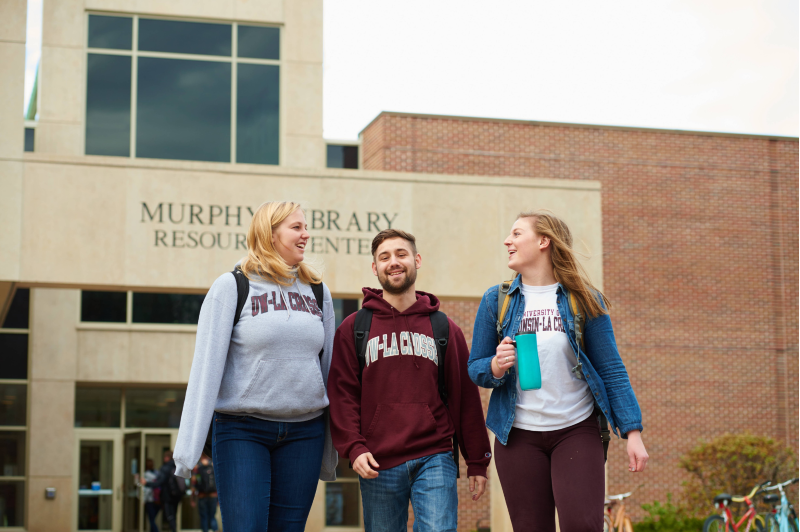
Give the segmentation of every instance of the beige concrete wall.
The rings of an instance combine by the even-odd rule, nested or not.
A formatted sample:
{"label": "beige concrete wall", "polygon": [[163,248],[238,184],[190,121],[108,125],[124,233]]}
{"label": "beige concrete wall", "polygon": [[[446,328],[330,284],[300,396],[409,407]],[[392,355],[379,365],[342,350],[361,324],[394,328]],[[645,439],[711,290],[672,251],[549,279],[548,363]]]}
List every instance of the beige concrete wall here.
{"label": "beige concrete wall", "polygon": [[23,110],[24,92],[25,33],[26,25],[27,2],[23,0],[4,0],[0,5],[0,118],[0,158],[19,158],[23,152],[24,130]]}
{"label": "beige concrete wall", "polygon": [[26,24],[27,2],[23,0],[4,0],[0,5],[0,118],[0,200],[0,258],[0,280],[16,280],[18,272],[20,244],[22,181],[22,168],[21,161],[24,145],[24,122],[23,115]]}
{"label": "beige concrete wall", "polygon": [[[70,531],[73,527],[73,502],[74,498],[73,465],[74,443],[73,434],[75,393],[76,343],[75,319],[79,292],[75,290],[35,289],[31,292],[29,403],[27,513],[27,529],[32,532],[45,531]],[[55,500],[44,499],[45,487],[56,487],[57,493]]]}
{"label": "beige concrete wall", "polygon": [[[423,260],[417,286],[445,297],[478,297],[508,271],[503,241],[519,211],[547,207],[565,217],[579,244],[584,243],[592,258],[585,263],[593,279],[602,279],[600,189],[596,182],[578,181],[323,170],[312,172],[285,169],[227,170],[225,166],[195,163],[123,161],[106,158],[81,165],[45,156],[24,162],[21,251],[18,268],[21,282],[83,286],[107,286],[172,290],[204,290],[244,254],[244,236],[253,210],[263,201],[293,199],[305,205],[312,240],[307,258],[325,271],[325,281],[336,294],[359,294],[362,286],[377,285],[369,269],[371,239],[381,228],[398,227],[415,233]],[[90,346],[96,335],[85,334],[80,338]]]}

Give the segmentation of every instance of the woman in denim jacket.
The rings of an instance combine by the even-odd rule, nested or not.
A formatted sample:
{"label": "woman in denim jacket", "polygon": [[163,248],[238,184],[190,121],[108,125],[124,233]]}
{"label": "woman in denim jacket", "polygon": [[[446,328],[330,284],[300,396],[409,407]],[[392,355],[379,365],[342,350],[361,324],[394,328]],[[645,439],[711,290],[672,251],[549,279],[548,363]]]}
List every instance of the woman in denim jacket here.
{"label": "woman in denim jacket", "polygon": [[[565,223],[546,210],[519,215],[504,243],[509,253],[508,267],[518,273],[509,289],[510,303],[502,323],[501,342],[496,327],[498,308],[498,286],[491,287],[483,297],[476,317],[469,366],[469,376],[479,386],[493,389],[487,416],[487,426],[496,436],[494,452],[498,472],[514,530],[554,532],[556,507],[562,532],[597,531],[603,530],[603,509],[605,485],[604,454],[597,414],[602,410],[616,435],[626,438],[630,472],[642,472],[649,458],[641,438],[642,425],[640,409],[616,346],[606,297],[593,286],[573,254],[571,233]],[[521,332],[536,332],[543,386],[536,390],[523,391],[518,385],[514,337]],[[586,350],[579,349],[569,295],[574,293],[586,321],[583,332]]]}

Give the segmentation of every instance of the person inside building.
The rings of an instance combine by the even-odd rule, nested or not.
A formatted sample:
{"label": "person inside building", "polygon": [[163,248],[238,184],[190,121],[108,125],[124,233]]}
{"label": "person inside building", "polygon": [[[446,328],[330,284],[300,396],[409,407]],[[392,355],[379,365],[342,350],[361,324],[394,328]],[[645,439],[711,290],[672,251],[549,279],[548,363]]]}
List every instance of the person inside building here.
{"label": "person inside building", "polygon": [[[163,455],[163,463],[154,480],[147,480],[143,485],[144,488],[154,488],[158,490],[163,510],[163,517],[167,522],[171,532],[177,532],[177,514],[178,506],[184,497],[186,490],[186,485],[184,479],[175,477],[176,468],[176,464],[173,458],[173,452],[167,449]],[[155,514],[151,523],[151,528],[155,523]]]}
{"label": "person inside building", "polygon": [[[641,412],[615,343],[606,297],[592,285],[572,250],[572,236],[566,224],[547,210],[520,214],[504,242],[508,252],[508,267],[517,273],[511,284],[491,287],[483,296],[475,321],[468,374],[476,384],[492,390],[486,425],[496,436],[494,448],[497,469],[514,530],[554,532],[556,507],[562,532],[602,531],[605,482],[605,452],[601,429],[608,419],[614,432],[627,439],[628,468],[632,472],[643,472],[649,459],[640,435],[643,429]],[[529,346],[521,353],[514,348],[516,344]],[[517,363],[518,354],[525,363],[524,372]],[[535,333],[535,337],[522,338],[522,333]],[[507,287],[507,297],[497,291]]]}
{"label": "person inside building", "polygon": [[[175,451],[176,475],[188,479],[204,448],[213,417],[212,456],[223,529],[239,532],[303,531],[317,488],[317,479],[334,481],[337,458],[326,427],[328,399],[326,387],[335,327],[335,317],[330,292],[317,272],[302,260],[310,237],[301,204],[290,202],[266,202],[256,210],[247,233],[247,254],[234,272],[221,275],[209,289],[200,311],[194,355]],[[243,286],[247,299],[239,299],[239,288]]]}
{"label": "person inside building", "polygon": [[[148,519],[150,532],[159,532],[156,520],[157,515],[161,508],[161,503],[160,488],[145,487],[143,489],[145,513]],[[158,473],[154,467],[154,461],[147,457],[145,465],[144,479],[146,483],[155,481],[158,477]]]}
{"label": "person inside building", "polygon": [[468,349],[462,331],[454,322],[438,311],[440,304],[436,296],[414,289],[422,259],[416,248],[414,235],[400,230],[388,229],[377,234],[372,243],[372,270],[384,290],[365,288],[362,309],[346,318],[336,333],[330,379],[331,415],[333,441],[340,454],[349,458],[360,479],[365,530],[369,532],[406,532],[409,501],[414,509],[414,532],[456,532],[458,518],[457,479],[459,454],[464,456],[473,501],[478,500],[485,491],[487,468],[491,455],[478,389],[469,379],[467,372]]}
{"label": "person inside building", "polygon": [[202,532],[218,531],[218,525],[216,519],[216,514],[218,501],[217,497],[216,482],[213,465],[209,457],[203,453],[198,464],[192,472],[192,504],[197,506]]}

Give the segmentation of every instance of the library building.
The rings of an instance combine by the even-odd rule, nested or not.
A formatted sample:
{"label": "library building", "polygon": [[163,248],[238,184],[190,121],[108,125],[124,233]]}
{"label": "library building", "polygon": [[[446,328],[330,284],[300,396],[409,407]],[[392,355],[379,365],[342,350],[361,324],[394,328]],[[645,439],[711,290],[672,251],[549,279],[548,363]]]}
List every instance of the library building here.
{"label": "library building", "polygon": [[[617,343],[643,411],[643,438],[651,458],[644,476],[628,474],[624,440],[612,439],[607,466],[607,493],[627,492],[644,483],[628,504],[636,517],[639,506],[678,493],[685,474],[677,463],[699,441],[729,432],[751,431],[798,446],[798,138],[382,112],[351,142],[333,142],[322,137],[323,0],[199,0],[192,2],[96,0],[45,0],[40,61],[30,105],[23,115],[27,0],[0,2],[0,438],[0,529],[51,532],[89,530],[139,532],[151,530],[137,477],[175,445],[193,355],[199,310],[210,284],[246,254],[245,235],[253,212],[263,201],[295,200],[304,206],[311,236],[307,259],[318,267],[333,295],[337,324],[359,308],[362,287],[378,285],[370,269],[372,237],[385,228],[399,228],[414,233],[423,261],[416,286],[436,295],[470,342],[479,300],[487,288],[511,277],[503,242],[519,212],[547,208],[570,226],[587,273],[609,298]],[[341,458],[335,482],[320,482],[306,530],[348,532],[364,530],[358,478]],[[459,532],[511,532],[511,524],[493,464],[485,497],[471,501],[463,457],[459,485]],[[200,530],[199,511],[188,494],[179,505],[178,529]],[[490,391],[480,390],[485,408]]]}

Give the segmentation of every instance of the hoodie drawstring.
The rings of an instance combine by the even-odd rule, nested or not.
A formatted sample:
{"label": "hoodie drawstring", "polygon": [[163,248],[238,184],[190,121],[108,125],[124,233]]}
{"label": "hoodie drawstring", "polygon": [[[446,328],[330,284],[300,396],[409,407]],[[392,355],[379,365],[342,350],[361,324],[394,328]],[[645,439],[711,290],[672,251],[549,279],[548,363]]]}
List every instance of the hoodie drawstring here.
{"label": "hoodie drawstring", "polygon": [[282,290],[282,286],[280,283],[276,283],[278,284],[280,294],[285,308],[287,312],[287,321],[289,320],[290,316],[290,312],[288,302],[288,298],[284,297],[284,295]]}
{"label": "hoodie drawstring", "polygon": [[[288,302],[288,297],[285,297],[280,283],[276,283],[278,285],[282,300],[287,312],[287,322],[289,319],[291,314],[290,309]],[[313,314],[306,301],[304,296],[303,296],[298,283],[297,284],[297,279],[295,276],[293,285],[296,287],[301,300],[305,306],[307,311],[311,314]]]}

